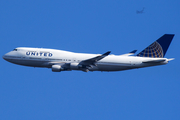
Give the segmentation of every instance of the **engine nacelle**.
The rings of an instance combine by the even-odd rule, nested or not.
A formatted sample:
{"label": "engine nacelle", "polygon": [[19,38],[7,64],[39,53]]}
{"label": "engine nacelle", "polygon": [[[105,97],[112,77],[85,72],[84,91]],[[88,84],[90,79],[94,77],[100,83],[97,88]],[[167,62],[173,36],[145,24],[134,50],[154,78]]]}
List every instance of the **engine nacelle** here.
{"label": "engine nacelle", "polygon": [[60,72],[62,69],[63,68],[59,65],[52,65],[52,71],[55,72]]}
{"label": "engine nacelle", "polygon": [[77,65],[80,63],[70,63],[70,69],[73,70],[79,70],[79,66]]}

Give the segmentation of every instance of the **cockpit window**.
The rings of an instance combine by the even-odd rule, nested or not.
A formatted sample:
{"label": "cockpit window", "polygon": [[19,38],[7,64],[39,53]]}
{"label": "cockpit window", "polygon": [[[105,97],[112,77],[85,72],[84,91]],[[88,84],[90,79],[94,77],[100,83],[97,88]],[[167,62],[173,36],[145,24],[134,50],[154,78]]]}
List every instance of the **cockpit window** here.
{"label": "cockpit window", "polygon": [[15,51],[17,51],[17,49],[12,50]]}

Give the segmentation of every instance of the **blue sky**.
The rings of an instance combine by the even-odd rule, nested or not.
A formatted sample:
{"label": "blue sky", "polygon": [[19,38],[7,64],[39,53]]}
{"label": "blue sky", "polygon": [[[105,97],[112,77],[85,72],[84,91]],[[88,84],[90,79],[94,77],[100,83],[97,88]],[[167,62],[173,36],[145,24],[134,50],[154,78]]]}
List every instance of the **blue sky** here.
{"label": "blue sky", "polygon": [[[15,65],[7,62],[1,58],[0,77],[0,119],[5,120],[13,120],[11,119],[24,120],[40,119],[47,120],[79,120],[83,119],[90,120],[97,120],[102,119],[107,120],[111,119],[136,120],[149,120],[156,119],[167,120],[171,119],[176,120],[180,120],[180,69],[179,56],[178,52],[180,43],[179,38],[180,22],[180,1],[176,0],[135,0],[79,0],[75,1],[65,0],[41,0],[43,1],[35,0],[28,1],[20,0],[13,1],[11,0],[0,0],[0,34],[1,48],[0,55],[2,56],[6,53],[17,47],[32,47],[53,48],[76,52],[93,53],[103,53],[110,50],[114,54],[122,54],[127,53],[135,49],[139,52],[166,33],[175,34],[175,36],[166,55],[167,58],[176,58],[167,65],[119,72],[88,72],[88,73],[77,71],[54,73],[50,69],[40,68],[34,68]],[[136,10],[140,10],[145,7],[144,14],[136,14]]]}

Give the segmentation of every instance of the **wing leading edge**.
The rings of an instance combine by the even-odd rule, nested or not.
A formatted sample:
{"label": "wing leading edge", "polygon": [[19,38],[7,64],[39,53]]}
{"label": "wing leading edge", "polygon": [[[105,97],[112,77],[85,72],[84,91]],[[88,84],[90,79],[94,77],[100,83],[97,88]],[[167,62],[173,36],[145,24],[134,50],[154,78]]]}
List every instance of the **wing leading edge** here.
{"label": "wing leading edge", "polygon": [[107,56],[112,52],[110,51],[107,52],[101,55],[97,56],[96,57],[85,60],[82,61],[78,64],[81,65],[95,65],[96,62],[102,59]]}
{"label": "wing leading edge", "polygon": [[111,52],[112,51],[109,51],[101,55],[97,56],[96,57],[81,61],[78,65],[81,70],[87,72],[90,70],[88,69],[93,67],[91,66],[97,66],[96,63],[98,61],[108,56]]}

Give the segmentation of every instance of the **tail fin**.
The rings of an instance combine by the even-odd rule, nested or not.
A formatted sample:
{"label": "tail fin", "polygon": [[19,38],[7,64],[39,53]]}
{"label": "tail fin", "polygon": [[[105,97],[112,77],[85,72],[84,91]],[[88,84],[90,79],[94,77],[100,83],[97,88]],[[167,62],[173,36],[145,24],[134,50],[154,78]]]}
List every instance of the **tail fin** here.
{"label": "tail fin", "polygon": [[147,57],[158,58],[162,58],[164,57],[171,42],[174,36],[174,34],[165,34],[153,43],[138,54],[137,55],[137,56],[142,57]]}

